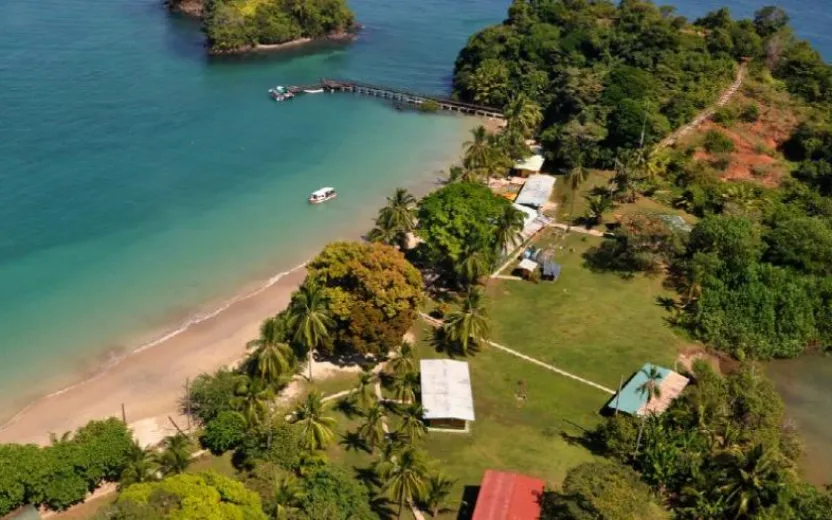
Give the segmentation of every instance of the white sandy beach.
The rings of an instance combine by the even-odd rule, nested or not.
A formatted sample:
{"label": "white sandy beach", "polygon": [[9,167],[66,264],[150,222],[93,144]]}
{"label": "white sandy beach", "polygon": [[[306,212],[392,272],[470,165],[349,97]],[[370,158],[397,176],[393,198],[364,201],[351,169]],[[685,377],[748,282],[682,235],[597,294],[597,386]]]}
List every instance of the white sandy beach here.
{"label": "white sandy beach", "polygon": [[127,356],[100,376],[74,386],[63,392],[35,401],[0,432],[0,442],[48,443],[50,432],[61,433],[82,426],[90,420],[112,416],[121,417],[121,405],[125,405],[127,419],[142,442],[147,443],[170,433],[174,429],[167,418],[169,414],[183,429],[187,421],[179,412],[179,401],[183,396],[186,379],[236,362],[244,355],[246,342],[257,336],[260,324],[264,318],[285,308],[292,293],[304,279],[306,270],[302,268],[288,274],[263,292],[235,304],[218,315],[195,325],[178,335],[156,346]]}

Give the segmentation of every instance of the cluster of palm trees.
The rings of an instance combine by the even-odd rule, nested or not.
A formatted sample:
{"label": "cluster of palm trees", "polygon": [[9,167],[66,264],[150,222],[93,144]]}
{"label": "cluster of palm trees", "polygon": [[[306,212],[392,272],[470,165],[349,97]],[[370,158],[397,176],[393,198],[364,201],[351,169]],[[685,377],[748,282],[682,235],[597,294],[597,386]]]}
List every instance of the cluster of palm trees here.
{"label": "cluster of palm trees", "polygon": [[[586,201],[586,212],[584,217],[588,225],[592,226],[600,223],[605,212],[614,207],[615,203],[632,203],[637,201],[640,195],[654,185],[657,177],[667,166],[667,155],[642,148],[631,151],[622,151],[614,162],[613,175],[607,187],[597,187],[584,197]],[[574,207],[578,189],[587,180],[588,170],[579,164],[567,174],[566,179],[571,192],[570,199],[571,208],[570,214],[574,215]]]}
{"label": "cluster of palm trees", "polygon": [[529,149],[525,141],[535,133],[543,121],[542,109],[524,93],[520,93],[511,98],[504,109],[505,127],[499,132],[491,135],[483,125],[471,130],[472,139],[463,143],[464,151],[462,165],[450,168],[449,177],[450,182],[483,182],[490,176],[498,172],[507,172],[512,166],[515,160],[523,159],[529,155]]}
{"label": "cluster of palm trees", "polygon": [[[380,494],[397,506],[399,517],[407,504],[421,505],[434,516],[442,511],[455,482],[441,472],[433,471],[425,453],[418,445],[427,436],[427,427],[423,419],[424,410],[417,400],[420,385],[415,352],[411,343],[403,342],[395,356],[387,363],[386,370],[381,376],[369,370],[361,374],[358,384],[349,397],[350,403],[363,420],[354,433],[364,450],[377,455],[371,466]],[[387,381],[386,386],[392,394],[392,399],[380,398],[383,379]],[[392,422],[397,425],[393,431],[389,427]]]}
{"label": "cluster of palm trees", "polygon": [[297,364],[298,353],[303,353],[307,356],[310,382],[312,378],[313,353],[329,337],[334,325],[334,321],[329,310],[325,292],[322,287],[307,280],[293,296],[290,305],[286,311],[265,320],[261,326],[259,337],[249,342],[247,346],[253,351],[245,364],[250,375],[271,388],[277,388],[292,374]]}
{"label": "cluster of palm trees", "polygon": [[184,472],[190,464],[194,446],[189,437],[182,433],[166,437],[163,442],[161,448],[143,447],[139,443],[134,443],[128,455],[127,463],[119,479],[119,488],[123,489],[133,484],[155,481],[168,476]]}

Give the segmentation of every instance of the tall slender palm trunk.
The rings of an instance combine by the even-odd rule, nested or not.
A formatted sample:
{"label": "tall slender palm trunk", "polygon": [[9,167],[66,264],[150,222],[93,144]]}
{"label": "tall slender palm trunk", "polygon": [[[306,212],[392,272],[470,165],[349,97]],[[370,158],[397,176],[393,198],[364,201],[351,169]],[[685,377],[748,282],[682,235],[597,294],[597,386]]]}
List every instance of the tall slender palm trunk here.
{"label": "tall slender palm trunk", "polygon": [[311,383],[313,379],[312,374],[313,353],[314,349],[310,348],[308,354],[308,371],[309,373],[308,378]]}

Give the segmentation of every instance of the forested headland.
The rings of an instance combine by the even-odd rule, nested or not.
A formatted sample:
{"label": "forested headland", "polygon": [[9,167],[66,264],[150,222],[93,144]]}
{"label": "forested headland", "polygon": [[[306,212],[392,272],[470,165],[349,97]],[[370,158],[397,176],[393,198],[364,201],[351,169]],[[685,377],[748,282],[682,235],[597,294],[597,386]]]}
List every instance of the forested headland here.
{"label": "forested headland", "polygon": [[171,9],[202,17],[208,48],[213,53],[243,52],[265,46],[279,45],[309,39],[334,38],[347,40],[356,27],[354,14],[344,0],[170,0],[168,4]]}
{"label": "forested headland", "polygon": [[[761,8],[752,19],[735,20],[724,8],[692,21],[677,15],[673,7],[637,0],[624,0],[618,5],[605,1],[567,0],[513,1],[504,22],[473,35],[458,57],[454,76],[455,94],[463,99],[507,107],[520,96],[539,106],[544,116],[538,132],[551,171],[565,174],[570,184],[578,186],[589,168],[614,170],[611,188],[594,194],[593,204],[608,211],[618,204],[646,197],[688,213],[700,223],[684,238],[641,225],[636,231],[624,225],[591,262],[626,272],[663,268],[680,295],[677,324],[705,343],[740,358],[795,357],[806,350],[832,347],[832,247],[832,149],[830,111],[832,104],[832,71],[810,44],[796,37],[782,8]],[[776,94],[800,107],[796,130],[768,154],[780,154],[788,171],[774,183],[759,183],[756,170],[743,179],[728,179],[724,171],[735,145],[718,131],[709,132],[703,146],[711,161],[701,161],[694,143],[659,150],[654,145],[715,102],[743,62],[748,69],[746,84],[763,96]],[[713,120],[756,122],[761,108],[754,100],[737,115],[721,109]]]}

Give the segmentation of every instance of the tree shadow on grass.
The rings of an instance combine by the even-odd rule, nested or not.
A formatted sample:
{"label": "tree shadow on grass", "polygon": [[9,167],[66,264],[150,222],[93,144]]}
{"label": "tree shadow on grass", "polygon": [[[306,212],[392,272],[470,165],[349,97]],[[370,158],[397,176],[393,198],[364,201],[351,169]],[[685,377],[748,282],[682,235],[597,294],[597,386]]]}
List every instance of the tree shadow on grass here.
{"label": "tree shadow on grass", "polygon": [[372,452],[363,439],[359,436],[357,432],[349,431],[342,435],[339,445],[347,451],[362,452],[370,454]]}
{"label": "tree shadow on grass", "polygon": [[612,272],[617,274],[624,279],[633,279],[637,271],[628,261],[622,251],[621,245],[615,239],[603,241],[600,245],[591,248],[584,252],[582,256],[584,260],[583,265],[593,273],[601,273]]}
{"label": "tree shadow on grass", "polygon": [[336,404],[335,409],[349,419],[352,419],[363,416],[363,413],[358,407],[354,401],[349,395],[338,400]]}
{"label": "tree shadow on grass", "polygon": [[370,501],[370,505],[371,509],[378,517],[383,519],[396,518],[396,510],[394,510],[393,505],[386,497],[380,496],[375,496]]}
{"label": "tree shadow on grass", "polygon": [[354,470],[356,479],[361,482],[370,489],[376,489],[381,487],[381,483],[375,470],[371,467],[360,468],[355,466]]}
{"label": "tree shadow on grass", "polygon": [[463,351],[460,343],[449,339],[446,332],[443,328],[435,328],[429,344],[434,348],[435,352],[445,355],[452,359],[469,357],[473,357],[481,351],[480,347],[473,341],[469,342],[467,352]]}

